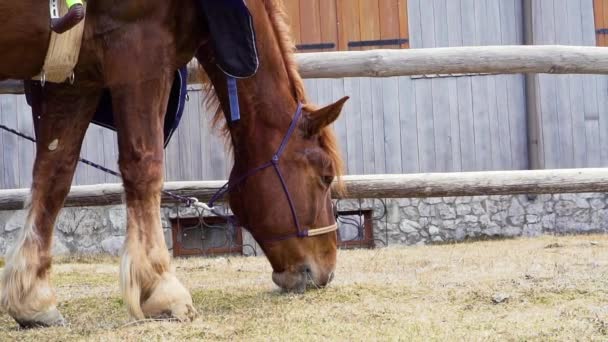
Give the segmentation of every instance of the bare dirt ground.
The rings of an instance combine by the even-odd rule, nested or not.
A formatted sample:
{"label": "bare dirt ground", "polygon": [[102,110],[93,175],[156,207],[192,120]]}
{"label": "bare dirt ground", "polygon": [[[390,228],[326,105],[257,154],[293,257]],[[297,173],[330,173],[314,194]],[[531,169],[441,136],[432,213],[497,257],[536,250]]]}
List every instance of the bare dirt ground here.
{"label": "bare dirt ground", "polygon": [[396,247],[374,250],[340,251],[336,280],[327,289],[310,291],[303,295],[282,294],[271,282],[269,265],[264,258],[204,258],[175,260],[178,275],[192,291],[196,307],[202,315],[194,323],[150,322],[130,323],[118,291],[118,260],[107,258],[75,258],[56,260],[53,279],[60,301],[60,308],[70,323],[68,327],[21,331],[7,313],[0,313],[0,340],[49,341],[115,341],[250,340],[308,341],[313,340],[422,340],[426,341],[479,340],[608,340],[608,236],[546,237],[539,238],[481,242],[421,247]]}

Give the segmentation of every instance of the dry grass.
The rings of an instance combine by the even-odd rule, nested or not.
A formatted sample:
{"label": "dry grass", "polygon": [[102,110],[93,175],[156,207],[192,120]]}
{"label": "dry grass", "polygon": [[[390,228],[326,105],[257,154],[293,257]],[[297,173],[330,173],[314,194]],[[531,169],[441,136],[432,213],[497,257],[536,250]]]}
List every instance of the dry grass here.
{"label": "dry grass", "polygon": [[[80,263],[64,259],[54,267],[54,280],[61,303],[60,308],[71,323],[70,327],[21,331],[5,313],[0,314],[0,340],[91,340],[95,341],[220,340],[455,340],[608,340],[608,236],[580,236],[576,237],[549,237],[410,248],[399,247],[369,251],[341,251],[336,281],[328,289],[309,292],[304,295],[287,295],[279,293],[271,283],[269,266],[264,258],[230,258],[178,260],[176,264],[180,278],[192,289],[195,303],[202,316],[192,324],[161,322],[130,324],[117,289],[117,265],[115,259],[82,259]],[[493,304],[494,294],[505,294],[509,300],[500,304]]]}

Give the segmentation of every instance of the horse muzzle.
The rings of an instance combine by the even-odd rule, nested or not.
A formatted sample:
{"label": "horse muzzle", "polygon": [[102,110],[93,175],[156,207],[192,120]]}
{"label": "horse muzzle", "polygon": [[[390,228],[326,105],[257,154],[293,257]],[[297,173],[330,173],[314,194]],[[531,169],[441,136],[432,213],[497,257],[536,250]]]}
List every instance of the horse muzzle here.
{"label": "horse muzzle", "polygon": [[308,265],[303,265],[295,271],[273,272],[272,277],[273,282],[282,289],[287,292],[300,293],[304,293],[306,289],[317,289],[326,287],[334,278],[334,270],[322,271]]}

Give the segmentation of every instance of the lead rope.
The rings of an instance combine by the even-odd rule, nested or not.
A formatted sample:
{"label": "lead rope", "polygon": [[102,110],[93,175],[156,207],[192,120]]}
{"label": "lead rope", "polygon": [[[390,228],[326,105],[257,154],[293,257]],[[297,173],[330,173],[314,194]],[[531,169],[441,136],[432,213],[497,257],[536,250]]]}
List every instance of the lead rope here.
{"label": "lead rope", "polygon": [[[175,194],[168,191],[162,190],[161,192],[166,195],[189,207],[195,206],[202,209],[212,212],[217,215],[212,208],[200,202],[196,198],[192,197],[186,197]],[[121,175],[117,172],[113,170],[107,168],[101,165],[84,158],[79,158],[79,162],[87,165],[97,169],[108,174],[121,178]],[[32,142],[34,143],[38,142],[32,137],[27,135],[10,128],[0,123],[0,129],[8,132]]]}

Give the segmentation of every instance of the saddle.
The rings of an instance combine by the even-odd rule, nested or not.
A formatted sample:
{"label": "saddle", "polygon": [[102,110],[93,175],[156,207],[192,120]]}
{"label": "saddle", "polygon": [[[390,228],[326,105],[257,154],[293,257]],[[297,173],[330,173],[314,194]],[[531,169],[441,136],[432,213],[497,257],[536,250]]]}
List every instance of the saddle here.
{"label": "saddle", "polygon": [[[215,52],[218,67],[226,74],[230,99],[231,121],[238,121],[240,117],[236,80],[253,76],[257,71],[259,63],[251,14],[243,0],[199,0],[201,12],[208,23],[211,36],[212,46]],[[165,117],[164,132],[164,142],[166,147],[180,122],[184,108],[187,92],[187,67],[185,66],[177,71],[172,87]],[[41,106],[44,94],[42,81],[25,81],[25,89],[27,103],[31,106],[34,119],[35,131],[37,131],[37,118],[41,113]],[[104,91],[92,123],[111,129],[116,130],[113,118],[111,93],[106,89]]]}
{"label": "saddle", "polygon": [[232,122],[240,120],[240,114],[236,79],[248,78],[254,75],[257,71],[259,64],[252,18],[244,0],[198,0],[203,14],[208,24],[213,48],[215,52],[218,67],[226,74],[230,106],[230,117]]}
{"label": "saddle", "polygon": [[247,78],[253,76],[257,71],[259,64],[255,40],[255,34],[251,15],[244,1],[242,0],[198,0],[203,14],[208,24],[211,36],[211,40],[220,69],[228,76],[235,78]]}

